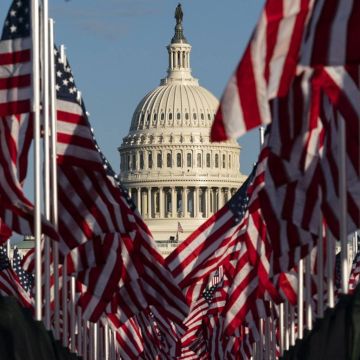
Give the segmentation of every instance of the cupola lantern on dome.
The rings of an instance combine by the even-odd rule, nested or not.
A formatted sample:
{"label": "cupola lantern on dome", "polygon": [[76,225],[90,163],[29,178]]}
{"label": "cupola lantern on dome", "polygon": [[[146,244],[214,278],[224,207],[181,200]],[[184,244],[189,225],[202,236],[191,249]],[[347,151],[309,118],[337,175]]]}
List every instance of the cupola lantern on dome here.
{"label": "cupola lantern on dome", "polygon": [[175,33],[170,43],[167,47],[169,58],[168,74],[167,78],[161,80],[161,84],[165,84],[169,82],[173,82],[186,81],[190,83],[197,83],[197,79],[194,79],[191,74],[190,61],[191,45],[187,41],[184,35],[182,23],[183,19],[183,13],[182,9],[181,4],[178,4],[175,11],[175,16],[176,22],[175,29]]}
{"label": "cupola lantern on dome", "polygon": [[[120,169],[120,179],[127,188],[135,203],[158,244],[160,252],[165,256],[182,240],[225,204],[244,181],[244,177],[240,172],[240,146],[233,140],[222,143],[211,143],[209,133],[219,103],[215,96],[201,85],[191,74],[190,61],[191,46],[187,41],[183,32],[183,13],[180,3],[175,9],[175,34],[167,48],[169,56],[169,65],[166,78],[161,80],[160,85],[144,96],[134,111],[129,133],[124,139],[119,149],[121,162]],[[183,231],[180,235],[178,231],[180,227]]]}

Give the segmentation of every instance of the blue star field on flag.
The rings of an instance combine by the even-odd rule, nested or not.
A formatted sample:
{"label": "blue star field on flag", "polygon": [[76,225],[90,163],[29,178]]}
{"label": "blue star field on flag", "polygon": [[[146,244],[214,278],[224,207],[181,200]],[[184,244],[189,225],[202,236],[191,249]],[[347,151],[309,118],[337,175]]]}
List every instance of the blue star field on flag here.
{"label": "blue star field on flag", "polygon": [[228,204],[229,209],[231,210],[234,216],[234,220],[235,224],[240,223],[245,214],[247,210],[249,201],[248,188],[254,178],[256,170],[256,165],[247,179],[229,201]]}
{"label": "blue star field on flag", "polygon": [[13,268],[19,279],[20,283],[22,286],[26,291],[30,291],[33,286],[34,282],[34,276],[24,270],[21,264],[21,257],[18,248],[15,247],[14,250],[13,258],[12,260]]}
{"label": "blue star field on flag", "polygon": [[30,0],[14,0],[10,8],[4,24],[2,35],[2,40],[7,40],[27,37],[30,36]]}
{"label": "blue star field on flag", "polygon": [[2,246],[0,246],[0,271],[2,271],[11,267],[10,262],[8,257],[6,248]]}
{"label": "blue star field on flag", "polygon": [[213,297],[216,290],[218,286],[216,285],[212,285],[214,286],[208,287],[204,290],[203,295],[204,298],[207,302],[210,305],[212,302]]}

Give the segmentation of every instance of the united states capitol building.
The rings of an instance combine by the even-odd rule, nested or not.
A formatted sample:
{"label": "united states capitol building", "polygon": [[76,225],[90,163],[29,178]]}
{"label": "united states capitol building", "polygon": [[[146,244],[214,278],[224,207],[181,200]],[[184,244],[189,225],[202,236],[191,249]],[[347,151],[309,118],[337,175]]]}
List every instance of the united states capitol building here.
{"label": "united states capitol building", "polygon": [[222,143],[211,143],[209,138],[211,125],[218,107],[218,100],[211,92],[199,85],[199,81],[191,75],[191,46],[184,35],[182,7],[178,5],[175,16],[176,20],[175,33],[167,47],[169,63],[166,77],[160,81],[160,85],[145,95],[136,108],[132,118],[129,132],[118,149],[120,153],[120,176],[122,183],[126,186],[154,237],[163,256],[167,256],[179,243],[200,226],[203,222],[224,205],[245,179],[240,170],[240,147],[235,140]]}

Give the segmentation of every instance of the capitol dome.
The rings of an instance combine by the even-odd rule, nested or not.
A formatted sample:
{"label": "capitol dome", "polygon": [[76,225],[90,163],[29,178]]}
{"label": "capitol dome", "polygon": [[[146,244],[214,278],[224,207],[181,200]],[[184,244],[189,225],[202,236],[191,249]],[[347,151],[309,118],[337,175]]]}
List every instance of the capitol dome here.
{"label": "capitol dome", "polygon": [[200,86],[198,80],[191,75],[190,60],[191,46],[187,41],[183,33],[182,20],[182,12],[180,7],[181,17],[177,11],[175,33],[168,48],[169,65],[166,77],[160,81],[160,85],[146,95],[137,106],[133,115],[129,132],[119,149],[121,162],[120,167],[120,179],[127,188],[147,224],[152,232],[161,252],[165,256],[205,220],[222,207],[225,203],[244,181],[244,177],[240,172],[240,146],[233,140],[222,143],[210,143],[210,129],[219,103],[215,96],[205,88]]}

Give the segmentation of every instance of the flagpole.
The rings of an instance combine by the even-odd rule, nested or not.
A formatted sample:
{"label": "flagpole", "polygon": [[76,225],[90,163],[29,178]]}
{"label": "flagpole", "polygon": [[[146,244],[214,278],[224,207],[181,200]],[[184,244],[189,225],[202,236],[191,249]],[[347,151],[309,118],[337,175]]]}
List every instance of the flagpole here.
{"label": "flagpole", "polygon": [[261,149],[264,143],[264,139],[265,129],[263,126],[260,126],[259,129],[259,135],[260,145],[260,149]]}
{"label": "flagpole", "polygon": [[298,266],[298,318],[298,338],[301,339],[303,338],[303,304],[304,294],[303,290],[304,282],[304,272],[303,259],[300,259]]}
{"label": "flagpole", "polygon": [[311,293],[311,261],[310,254],[306,256],[305,261],[305,283],[306,297],[305,295],[306,301],[306,325],[308,330],[312,330],[312,314]]}
{"label": "flagpole", "polygon": [[285,304],[281,303],[279,305],[279,321],[280,343],[279,341],[280,347],[280,354],[282,357],[284,350],[284,305]]}
{"label": "flagpole", "polygon": [[10,258],[11,245],[10,240],[11,239],[7,240],[6,245],[6,250],[8,258]]}
{"label": "flagpole", "polygon": [[39,0],[31,0],[32,32],[32,64],[33,76],[32,80],[33,94],[32,110],[34,119],[33,139],[34,137],[34,228],[35,250],[35,320],[42,321],[42,309],[41,268],[41,178],[40,137],[40,85],[39,81],[40,77],[39,31]]}
{"label": "flagpole", "polygon": [[[50,147],[51,155],[50,159],[51,169],[51,203],[52,223],[57,230],[58,225],[58,206],[57,183],[57,174],[56,151],[57,134],[56,117],[56,103],[55,82],[56,84],[55,75],[55,65],[53,49],[54,49],[54,23],[53,19],[49,19],[49,48],[50,55],[49,59],[50,67],[49,65],[50,73],[49,75],[50,79],[50,123],[51,149]],[[54,285],[54,319],[55,337],[58,341],[60,338],[60,316],[59,281],[59,266],[58,243],[54,240],[52,244],[53,263]]]}
{"label": "flagpole", "polygon": [[104,356],[105,360],[109,360],[109,329],[107,321],[106,322],[104,325]]}
{"label": "flagpole", "polygon": [[324,265],[323,238],[324,236],[323,231],[323,227],[322,220],[319,229],[319,234],[317,244],[317,289],[318,301],[317,314],[318,318],[323,318],[324,314]]}
{"label": "flagpole", "polygon": [[341,285],[343,294],[348,294],[348,251],[347,228],[347,199],[346,176],[346,128],[345,119],[340,115],[338,116],[339,124],[339,182],[339,188],[340,210],[340,232],[341,254]]}
{"label": "flagpole", "polygon": [[354,232],[353,236],[352,237],[352,241],[353,255],[353,259],[351,260],[354,260],[358,251],[357,248],[357,232]]}
{"label": "flagpole", "polygon": [[[49,109],[49,61],[49,27],[48,4],[48,0],[43,0],[42,19],[42,50],[43,48],[42,57],[43,61],[42,78],[42,109],[44,128],[44,192],[45,218],[49,221],[51,217],[50,206],[50,148]],[[47,330],[51,329],[50,298],[50,239],[45,237],[44,251],[45,261],[44,265],[45,283],[45,326]]]}
{"label": "flagpole", "polygon": [[76,316],[75,295],[75,290],[76,292],[75,285],[75,277],[71,275],[70,280],[70,327],[71,351],[71,352],[75,353],[76,349],[75,343],[76,344],[75,332]]}
{"label": "flagpole", "polygon": [[328,307],[330,308],[334,308],[335,304],[334,293],[334,263],[335,255],[334,240],[330,231],[327,227],[326,229],[327,249],[327,280],[328,302]]}

